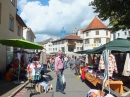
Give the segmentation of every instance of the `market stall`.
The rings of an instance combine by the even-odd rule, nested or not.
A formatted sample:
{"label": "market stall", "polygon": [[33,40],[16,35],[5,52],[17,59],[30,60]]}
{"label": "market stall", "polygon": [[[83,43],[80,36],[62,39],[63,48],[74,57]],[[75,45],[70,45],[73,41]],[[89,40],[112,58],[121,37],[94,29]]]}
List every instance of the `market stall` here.
{"label": "market stall", "polygon": [[[2,45],[10,46],[15,47],[21,48],[21,52],[22,54],[22,49],[43,49],[43,46],[40,45],[26,40],[20,39],[1,39],[0,42]],[[21,56],[18,57],[18,58],[20,62],[19,63],[19,68],[18,77],[18,81],[15,83],[18,84],[20,83],[19,79],[20,71],[20,67],[21,57],[20,59]],[[19,53],[19,55],[20,55],[20,54]]]}
{"label": "market stall", "polygon": [[[86,79],[92,83],[94,85],[98,84],[96,83],[102,84],[102,91],[106,86],[110,86],[109,91],[110,94],[110,88],[120,93],[121,94],[125,93],[123,91],[123,82],[119,79],[113,78],[112,75],[113,77],[113,72],[114,70],[117,74],[118,72],[116,71],[118,71],[125,76],[125,74],[123,72],[127,71],[128,74],[128,70],[124,70],[127,64],[127,67],[129,67],[128,60],[130,60],[125,58],[124,57],[125,61],[120,61],[123,59],[123,55],[124,53],[126,57],[126,52],[127,54],[130,50],[130,40],[126,39],[117,39],[115,40],[114,40],[106,44],[102,45],[99,47],[95,48],[91,50],[86,51],[87,54],[101,54],[100,57],[99,63],[98,70],[94,72],[90,70],[89,72],[89,69],[87,73],[85,73],[85,75]],[[115,57],[116,55],[117,54],[121,54],[122,59],[120,58]],[[129,69],[129,74],[126,75],[130,76],[130,71]],[[117,61],[117,65],[116,63]]]}

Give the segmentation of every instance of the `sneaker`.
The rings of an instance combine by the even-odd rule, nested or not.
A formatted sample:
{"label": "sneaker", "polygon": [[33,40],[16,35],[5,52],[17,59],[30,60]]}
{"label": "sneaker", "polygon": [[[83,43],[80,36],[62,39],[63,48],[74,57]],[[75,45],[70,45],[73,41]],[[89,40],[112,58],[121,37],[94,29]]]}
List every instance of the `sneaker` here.
{"label": "sneaker", "polygon": [[67,94],[63,91],[61,91],[62,94]]}
{"label": "sneaker", "polygon": [[56,92],[60,92],[60,90],[56,90]]}

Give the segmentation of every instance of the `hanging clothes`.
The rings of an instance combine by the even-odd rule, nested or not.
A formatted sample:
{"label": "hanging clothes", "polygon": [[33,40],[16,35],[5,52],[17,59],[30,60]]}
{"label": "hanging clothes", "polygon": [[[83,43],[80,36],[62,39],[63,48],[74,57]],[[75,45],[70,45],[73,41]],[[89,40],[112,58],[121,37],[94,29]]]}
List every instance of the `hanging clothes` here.
{"label": "hanging clothes", "polygon": [[91,65],[92,65],[92,58],[90,54],[88,54],[88,64]]}
{"label": "hanging clothes", "polygon": [[119,54],[115,54],[115,58],[117,66],[118,72],[120,75],[122,72],[123,64],[123,60],[121,54],[117,53]]}
{"label": "hanging clothes", "polygon": [[[117,67],[115,59],[115,56],[111,54],[110,53],[108,60],[108,71],[109,77],[112,77],[113,75],[113,71],[117,71]],[[104,70],[105,68],[104,59],[103,61],[103,56],[101,55],[98,69],[100,70]]]}
{"label": "hanging clothes", "polygon": [[125,62],[124,67],[124,69],[122,75],[126,76],[130,76],[130,54],[128,53],[127,53]]}
{"label": "hanging clothes", "polygon": [[86,55],[86,57],[85,61],[88,65],[88,55]]}

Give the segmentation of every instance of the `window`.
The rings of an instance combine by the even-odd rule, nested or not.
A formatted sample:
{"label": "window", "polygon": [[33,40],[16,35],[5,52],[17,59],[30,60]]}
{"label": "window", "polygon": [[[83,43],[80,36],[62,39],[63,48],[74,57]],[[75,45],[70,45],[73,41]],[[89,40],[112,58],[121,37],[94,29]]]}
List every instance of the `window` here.
{"label": "window", "polygon": [[9,16],[9,30],[13,31],[14,29],[14,18],[11,16]]}
{"label": "window", "polygon": [[79,47],[77,47],[77,50],[79,50]]}
{"label": "window", "polygon": [[86,36],[88,36],[88,32],[86,32]]}
{"label": "window", "polygon": [[80,47],[80,50],[82,50],[82,47]]}
{"label": "window", "polygon": [[106,35],[108,35],[108,31],[106,31]]}
{"label": "window", "polygon": [[106,43],[110,42],[110,38],[107,38],[106,41]]}
{"label": "window", "polygon": [[63,39],[62,44],[64,44],[64,40]]}
{"label": "window", "polygon": [[96,35],[99,35],[99,31],[96,31]]}
{"label": "window", "polygon": [[118,38],[120,35],[120,33],[118,33]]}
{"label": "window", "polygon": [[15,0],[10,0],[13,5],[15,5]]}
{"label": "window", "polygon": [[99,38],[95,38],[94,41],[94,43],[101,43],[101,39]]}
{"label": "window", "polygon": [[85,44],[89,44],[89,39],[86,39],[85,42]]}
{"label": "window", "polygon": [[129,32],[129,37],[130,35],[130,30]]}
{"label": "window", "polygon": [[1,10],[2,6],[1,8],[1,2],[0,5],[0,25],[1,23]]}
{"label": "window", "polygon": [[127,35],[127,32],[123,33],[126,35]]}
{"label": "window", "polygon": [[20,26],[18,26],[18,30],[17,35],[20,36]]}

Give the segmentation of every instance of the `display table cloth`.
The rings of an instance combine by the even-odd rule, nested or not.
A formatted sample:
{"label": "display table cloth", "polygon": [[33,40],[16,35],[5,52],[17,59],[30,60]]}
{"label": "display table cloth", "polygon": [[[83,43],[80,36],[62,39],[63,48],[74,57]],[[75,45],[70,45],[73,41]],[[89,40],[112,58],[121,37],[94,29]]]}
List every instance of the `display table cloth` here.
{"label": "display table cloth", "polygon": [[[109,81],[109,82],[108,84],[108,80],[107,82],[106,80],[105,87],[107,87],[110,82],[110,88],[115,91],[121,94],[123,94],[124,93],[123,88],[123,82],[119,80],[120,81],[111,81],[113,80]],[[85,73],[85,76],[86,80],[87,80],[93,84],[95,86],[98,84],[102,84],[102,82],[103,80],[93,76],[89,73]]]}

